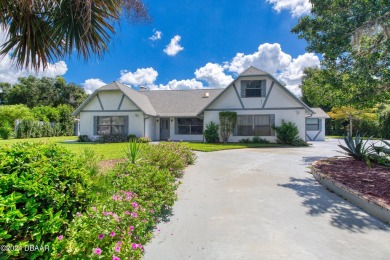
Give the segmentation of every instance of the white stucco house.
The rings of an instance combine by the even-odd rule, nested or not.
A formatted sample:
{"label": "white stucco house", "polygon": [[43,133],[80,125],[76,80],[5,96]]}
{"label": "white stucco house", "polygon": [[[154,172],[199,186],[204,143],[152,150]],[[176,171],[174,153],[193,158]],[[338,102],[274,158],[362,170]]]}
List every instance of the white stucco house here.
{"label": "white stucco house", "polygon": [[98,89],[87,98],[75,111],[72,115],[80,117],[80,135],[86,135],[94,137],[104,134],[114,134],[119,133],[150,137],[153,140],[171,140],[204,141],[203,132],[207,124],[211,122],[219,123],[219,111],[236,111],[238,116],[237,125],[233,135],[229,138],[229,142],[237,142],[242,139],[259,136],[273,142],[277,139],[271,125],[280,125],[282,120],[295,123],[299,130],[300,138],[308,140],[324,140],[324,122],[327,115],[320,109],[310,108],[287,89],[284,84],[280,82],[270,74],[254,67],[250,67],[242,73],[224,89],[170,90],[143,90],[137,91],[118,82],[114,82]]}

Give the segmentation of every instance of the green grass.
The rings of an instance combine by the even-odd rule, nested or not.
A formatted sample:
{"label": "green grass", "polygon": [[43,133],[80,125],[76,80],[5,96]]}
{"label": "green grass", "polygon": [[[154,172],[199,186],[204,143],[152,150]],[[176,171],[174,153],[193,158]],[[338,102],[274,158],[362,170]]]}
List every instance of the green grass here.
{"label": "green grass", "polygon": [[217,151],[234,149],[253,148],[277,147],[279,147],[283,146],[283,145],[272,143],[266,144],[262,144],[246,143],[248,144],[242,143],[220,143],[216,144],[202,143],[191,143],[185,142],[192,150],[206,152],[210,152]]}
{"label": "green grass", "polygon": [[[57,143],[63,145],[71,151],[77,154],[81,154],[85,149],[89,148],[93,150],[102,160],[117,159],[125,157],[125,150],[128,146],[128,143],[108,143],[104,144],[98,143],[89,143],[67,142],[65,141],[73,140],[77,140],[77,136],[67,136],[65,137],[51,137],[39,138],[17,139],[12,139],[6,140],[0,139],[0,147],[6,144],[13,144],[19,142],[34,142]],[[283,145],[277,144],[256,144],[250,143],[246,144],[242,143],[222,143],[214,144],[202,143],[182,142],[189,146],[193,150],[197,151],[208,152],[226,150],[234,149],[253,148],[278,147]]]}

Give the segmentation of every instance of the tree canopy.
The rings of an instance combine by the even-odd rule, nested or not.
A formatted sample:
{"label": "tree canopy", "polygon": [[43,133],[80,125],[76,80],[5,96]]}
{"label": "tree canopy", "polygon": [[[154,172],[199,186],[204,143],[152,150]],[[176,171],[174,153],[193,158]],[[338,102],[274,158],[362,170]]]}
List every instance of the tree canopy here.
{"label": "tree canopy", "polygon": [[74,48],[79,56],[87,60],[93,55],[100,57],[107,51],[112,36],[115,32],[115,25],[123,16],[131,22],[144,22],[150,19],[148,12],[142,0],[23,0],[0,0],[0,24],[7,33],[7,40],[0,48],[0,54],[4,56],[10,53],[17,66],[21,67],[38,69],[42,67],[46,67],[49,63],[73,53]]}
{"label": "tree canopy", "polygon": [[[299,37],[305,39],[308,44],[307,50],[323,54],[322,71],[311,70],[307,74],[307,81],[303,83],[304,92],[308,93],[309,87],[313,88],[311,92],[319,91],[318,95],[326,93],[325,99],[335,98],[337,102],[347,102],[352,105],[371,106],[373,102],[380,102],[389,99],[390,91],[390,8],[389,0],[366,0],[344,1],[322,0],[309,0],[312,4],[312,14],[301,18],[298,23],[291,31],[297,33]],[[320,82],[325,89],[320,90]],[[311,76],[315,77],[309,80]]]}
{"label": "tree canopy", "polygon": [[25,77],[18,78],[19,82],[11,87],[6,83],[2,83],[4,94],[3,93],[4,104],[9,105],[23,104],[31,108],[38,106],[49,106],[56,107],[63,104],[76,108],[89,96],[85,93],[84,89],[79,86],[72,83],[67,84],[63,77],[49,78],[45,77],[40,79],[33,76]]}

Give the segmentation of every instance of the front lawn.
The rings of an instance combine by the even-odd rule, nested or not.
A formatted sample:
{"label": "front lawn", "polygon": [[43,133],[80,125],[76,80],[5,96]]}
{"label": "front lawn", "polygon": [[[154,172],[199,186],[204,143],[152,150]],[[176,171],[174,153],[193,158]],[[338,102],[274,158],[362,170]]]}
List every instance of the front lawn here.
{"label": "front lawn", "polygon": [[185,142],[185,144],[195,151],[210,152],[217,151],[234,149],[253,148],[279,147],[284,146],[284,145],[272,143],[265,144],[253,143],[218,143],[214,144],[208,143],[189,143]]}

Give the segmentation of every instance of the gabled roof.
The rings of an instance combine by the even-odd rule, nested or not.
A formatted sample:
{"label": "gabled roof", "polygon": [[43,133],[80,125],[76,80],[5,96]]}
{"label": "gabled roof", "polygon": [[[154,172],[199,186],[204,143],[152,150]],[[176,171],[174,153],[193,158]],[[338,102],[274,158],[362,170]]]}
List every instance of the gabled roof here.
{"label": "gabled roof", "polygon": [[330,116],[324,111],[320,108],[311,108],[314,112],[315,113],[307,117],[316,118],[330,118]]}
{"label": "gabled roof", "polygon": [[[210,103],[223,89],[197,89],[195,90],[167,90],[145,91],[140,92],[148,98],[153,105],[156,111],[157,116],[162,117],[166,117],[170,116],[177,117],[195,117],[199,115],[200,111]],[[204,97],[205,93],[208,93],[208,97]]]}

